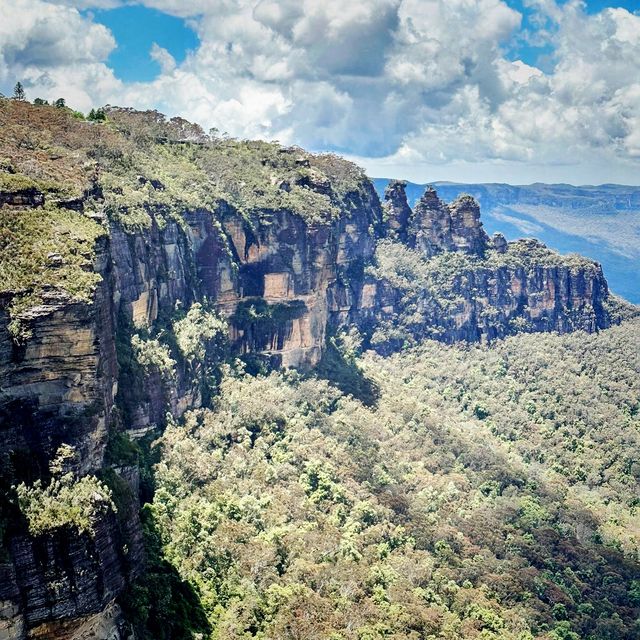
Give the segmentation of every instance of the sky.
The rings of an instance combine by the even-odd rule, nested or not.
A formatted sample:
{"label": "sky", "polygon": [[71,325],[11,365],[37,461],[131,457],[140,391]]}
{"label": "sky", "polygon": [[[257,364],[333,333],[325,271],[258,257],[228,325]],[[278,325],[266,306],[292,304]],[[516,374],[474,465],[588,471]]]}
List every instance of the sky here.
{"label": "sky", "polygon": [[640,0],[199,0],[145,0],[141,4],[121,0],[0,0],[0,92],[10,95],[16,81],[22,81],[28,99],[64,97],[71,107],[84,111],[107,104],[159,110],[170,116],[179,115],[234,137],[271,139],[317,151],[334,151],[355,160],[374,177],[399,177],[422,183],[439,180],[466,182],[565,182],[573,184],[640,183]]}

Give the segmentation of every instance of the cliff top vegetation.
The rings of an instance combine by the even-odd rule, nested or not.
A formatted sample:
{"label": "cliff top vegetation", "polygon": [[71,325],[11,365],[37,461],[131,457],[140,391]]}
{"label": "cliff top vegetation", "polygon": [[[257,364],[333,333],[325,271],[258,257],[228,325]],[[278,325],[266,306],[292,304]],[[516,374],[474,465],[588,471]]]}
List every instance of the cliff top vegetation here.
{"label": "cliff top vegetation", "polygon": [[178,117],[169,119],[156,111],[142,112],[124,108],[106,107],[103,120],[89,120],[68,108],[2,99],[0,103],[0,191],[39,190],[55,201],[81,197],[89,191],[105,199],[94,206],[131,229],[149,227],[152,217],[178,216],[186,210],[207,209],[215,212],[221,203],[228,203],[249,219],[258,218],[278,209],[287,209],[314,223],[319,223],[352,210],[356,194],[362,197],[373,193],[364,172],[353,164],[337,156],[312,154],[295,147],[286,147],[277,143],[229,139],[213,131],[207,134],[197,125]]}
{"label": "cliff top vegetation", "polygon": [[170,218],[183,225],[185,213],[208,209],[217,221],[227,206],[236,209],[252,227],[268,222],[274,210],[288,210],[314,225],[348,213],[368,199],[376,196],[362,169],[336,156],[310,154],[301,149],[268,142],[227,139],[178,117],[169,119],[157,112],[108,107],[90,120],[62,105],[30,104],[21,100],[0,99],[0,293],[10,293],[11,332],[18,341],[27,338],[30,332],[25,311],[62,298],[89,302],[100,277],[94,272],[95,242],[113,223],[131,232],[149,229],[154,223],[161,229]]}

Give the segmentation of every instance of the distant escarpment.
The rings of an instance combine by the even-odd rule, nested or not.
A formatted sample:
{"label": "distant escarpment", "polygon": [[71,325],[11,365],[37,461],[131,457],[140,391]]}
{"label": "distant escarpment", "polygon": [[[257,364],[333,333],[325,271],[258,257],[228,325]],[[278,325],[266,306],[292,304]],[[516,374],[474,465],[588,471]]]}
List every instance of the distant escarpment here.
{"label": "distant escarpment", "polygon": [[[591,332],[608,327],[615,319],[619,303],[611,297],[600,264],[577,255],[561,256],[535,240],[527,239],[508,243],[500,233],[490,238],[482,228],[479,206],[473,198],[463,195],[448,205],[440,200],[433,189],[428,188],[417,204],[406,224],[395,232],[396,237],[406,237],[406,242],[399,242],[390,234],[378,242],[375,259],[368,272],[375,283],[375,320],[371,327],[372,346],[386,353],[415,340],[428,337],[448,342],[490,340],[520,331],[556,331],[562,333],[580,329]],[[392,180],[385,194],[385,201],[393,203],[393,210],[400,210],[406,205],[403,184]]]}
{"label": "distant escarpment", "polygon": [[429,189],[413,210],[408,206],[402,182],[391,182],[382,204],[362,170],[339,158],[266,143],[210,138],[197,125],[153,113],[111,108],[104,123],[80,121],[68,110],[4,100],[0,102],[0,504],[0,637],[43,638],[126,637],[128,623],[119,605],[131,600],[122,596],[153,563],[145,553],[138,513],[141,497],[154,489],[145,473],[145,440],[188,409],[209,404],[224,362],[240,357],[249,371],[276,366],[310,369],[320,362],[329,338],[343,329],[357,327],[367,344],[385,354],[426,336],[449,342],[488,340],[519,331],[597,331],[617,320],[600,266],[584,258],[561,256],[532,241],[507,243],[502,236],[486,237],[475,200],[464,196],[447,206]]}

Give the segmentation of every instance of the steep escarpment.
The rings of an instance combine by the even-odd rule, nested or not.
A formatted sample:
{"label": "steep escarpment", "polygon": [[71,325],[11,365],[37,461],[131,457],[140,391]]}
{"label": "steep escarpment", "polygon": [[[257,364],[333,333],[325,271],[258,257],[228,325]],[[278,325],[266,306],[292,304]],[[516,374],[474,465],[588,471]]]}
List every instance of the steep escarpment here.
{"label": "steep escarpment", "polygon": [[[2,102],[3,131],[2,216],[2,329],[0,337],[2,494],[2,627],[10,637],[76,637],[106,625],[117,636],[123,623],[116,599],[144,568],[138,512],[139,454],[129,439],[142,437],[209,399],[215,385],[217,368],[227,355],[258,356],[261,365],[312,367],[320,358],[329,327],[329,299],[344,289],[338,276],[372,257],[376,242],[371,230],[380,223],[380,206],[373,189],[360,170],[334,157],[319,157],[269,144],[211,140],[180,120],[167,123],[157,115],[115,110],[104,128],[77,121],[68,113]],[[73,514],[87,478],[95,478],[96,501],[114,506],[96,516],[90,530],[81,529]],[[46,510],[33,522],[21,515],[26,508],[14,491],[34,486],[36,504],[65,504],[64,513]],[[43,136],[20,145],[25,123],[44,118]],[[74,450],[61,475],[50,465],[67,445]],[[26,175],[35,161],[38,178]]]}
{"label": "steep escarpment", "polygon": [[144,442],[188,410],[211,404],[225,362],[240,357],[249,372],[277,366],[311,369],[321,360],[328,338],[347,327],[357,327],[369,345],[384,353],[426,336],[446,341],[491,339],[519,331],[595,331],[611,324],[609,294],[600,267],[587,259],[562,257],[533,242],[509,243],[483,233],[478,205],[468,196],[446,205],[429,189],[412,212],[401,182],[392,183],[382,206],[363,171],[342,159],[267,143],[211,138],[196,125],[152,112],[111,109],[105,124],[82,122],[64,110],[0,101],[0,380],[1,527],[3,552],[0,562],[0,630],[12,638],[84,637],[97,629],[106,637],[121,637],[125,624],[117,599],[150,566],[144,559],[139,494],[153,490],[145,470]]}

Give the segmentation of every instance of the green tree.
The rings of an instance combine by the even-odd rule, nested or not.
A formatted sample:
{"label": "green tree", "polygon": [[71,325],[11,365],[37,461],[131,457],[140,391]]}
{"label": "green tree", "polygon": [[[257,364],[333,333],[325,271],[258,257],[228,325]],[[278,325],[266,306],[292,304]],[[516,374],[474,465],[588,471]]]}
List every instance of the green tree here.
{"label": "green tree", "polygon": [[87,117],[88,121],[106,121],[106,115],[104,109],[101,108],[95,109],[92,108]]}
{"label": "green tree", "polygon": [[66,103],[64,98],[59,98],[54,102],[54,106],[58,108],[62,108],[66,107]]}
{"label": "green tree", "polygon": [[111,491],[108,487],[94,476],[77,477],[72,469],[78,454],[72,446],[62,444],[50,464],[52,477],[49,485],[44,485],[40,479],[28,487],[24,482],[16,487],[19,508],[27,520],[30,533],[35,536],[44,534],[54,530],[66,527],[73,527],[80,533],[94,535],[96,526],[107,512],[116,510]]}
{"label": "green tree", "polygon": [[39,106],[49,105],[49,102],[46,100],[38,97],[34,99],[33,104]]}
{"label": "green tree", "polygon": [[24,89],[22,83],[18,81],[15,85],[14,90],[14,99],[22,101],[26,100],[25,99],[25,94]]}

